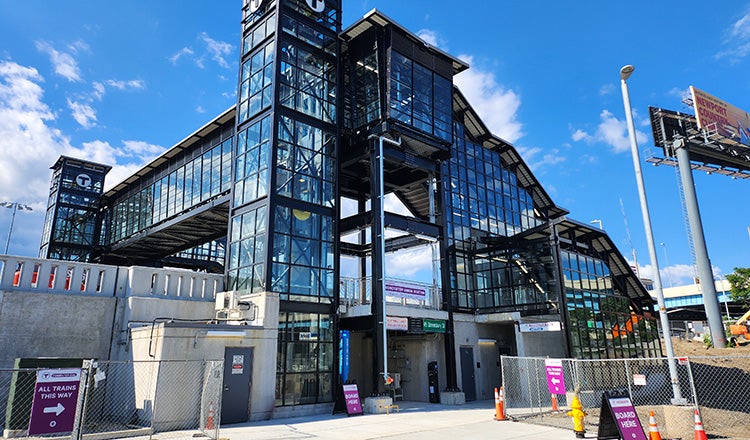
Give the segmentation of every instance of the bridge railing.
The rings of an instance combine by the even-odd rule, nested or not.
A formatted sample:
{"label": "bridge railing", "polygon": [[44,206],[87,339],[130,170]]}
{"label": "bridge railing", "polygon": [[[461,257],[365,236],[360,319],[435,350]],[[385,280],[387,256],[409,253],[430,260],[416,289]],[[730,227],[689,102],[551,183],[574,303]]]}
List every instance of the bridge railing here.
{"label": "bridge railing", "polygon": [[125,267],[4,255],[0,255],[0,291],[28,291],[32,292],[78,294],[97,296],[128,296],[207,301],[214,301],[217,292],[223,291],[223,275],[176,269],[151,268],[134,266]]}

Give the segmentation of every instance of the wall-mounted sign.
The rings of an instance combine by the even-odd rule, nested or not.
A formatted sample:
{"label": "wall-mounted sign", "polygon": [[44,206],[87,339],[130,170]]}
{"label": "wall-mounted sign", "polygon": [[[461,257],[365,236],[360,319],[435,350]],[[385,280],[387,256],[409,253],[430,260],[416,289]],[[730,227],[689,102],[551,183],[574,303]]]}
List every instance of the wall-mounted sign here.
{"label": "wall-mounted sign", "polygon": [[318,339],[318,333],[316,332],[300,332],[299,336],[299,340],[302,341],[317,341]]}
{"label": "wall-mounted sign", "polygon": [[430,319],[423,319],[423,329],[425,332],[446,333],[446,321],[442,320]]}
{"label": "wall-mounted sign", "polygon": [[325,1],[323,0],[306,0],[307,5],[315,12],[319,13],[324,11],[325,7]]}
{"label": "wall-mounted sign", "polygon": [[395,330],[408,331],[408,318],[404,317],[396,317],[386,316],[386,330]]}
{"label": "wall-mounted sign", "polygon": [[247,3],[251,12],[253,13],[257,11],[259,9],[263,2],[263,0],[247,0]]}
{"label": "wall-mounted sign", "polygon": [[550,321],[552,322],[536,323],[523,323],[519,325],[520,331],[523,332],[542,332],[557,331],[561,331],[561,323],[558,321]]}
{"label": "wall-mounted sign", "polygon": [[389,281],[385,283],[385,292],[387,296],[419,300],[425,300],[427,296],[427,289],[424,287],[419,285],[400,282],[395,282]]}
{"label": "wall-mounted sign", "polygon": [[232,365],[231,374],[234,375],[239,375],[243,374],[244,370],[244,355],[233,355],[232,361]]}
{"label": "wall-mounted sign", "polygon": [[92,183],[92,179],[89,175],[82,173],[77,175],[75,181],[78,186],[87,189],[91,187]]}

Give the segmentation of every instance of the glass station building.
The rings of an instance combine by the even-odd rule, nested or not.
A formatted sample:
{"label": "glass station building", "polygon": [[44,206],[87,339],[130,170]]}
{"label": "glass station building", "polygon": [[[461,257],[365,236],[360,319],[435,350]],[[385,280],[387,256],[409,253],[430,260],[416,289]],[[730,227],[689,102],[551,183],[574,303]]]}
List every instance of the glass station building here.
{"label": "glass station building", "polygon": [[[485,398],[500,377],[499,355],[570,357],[593,359],[661,356],[652,299],[606,233],[574,220],[548,196],[514,146],[491,133],[452,80],[469,65],[430,45],[376,9],[342,30],[340,0],[246,0],[242,8],[242,35],[237,103],[131,176],[104,193],[101,184],[109,167],[63,156],[54,166],[54,176],[41,257],[122,265],[169,266],[225,273],[225,291],[272,294],[278,303],[276,369],[262,374],[276,383],[276,407],[332,402],[335,384],[354,379],[365,392],[401,391],[407,400],[439,401],[436,389],[464,393],[466,400]],[[433,279],[423,282],[390,279],[386,255],[423,247],[432,253]],[[397,200],[403,208],[398,214],[385,210],[386,200]],[[98,184],[86,188],[78,177],[88,173]],[[384,372],[398,380],[386,387]]]}

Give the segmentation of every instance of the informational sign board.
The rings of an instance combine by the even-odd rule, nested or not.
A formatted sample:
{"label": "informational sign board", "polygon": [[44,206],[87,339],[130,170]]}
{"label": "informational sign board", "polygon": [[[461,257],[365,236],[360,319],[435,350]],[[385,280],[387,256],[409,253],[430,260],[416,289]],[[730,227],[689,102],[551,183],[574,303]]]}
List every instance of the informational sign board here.
{"label": "informational sign board", "polygon": [[549,390],[550,394],[565,394],[566,390],[563,371],[562,360],[560,359],[545,359],[545,367],[548,390]]}
{"label": "informational sign board", "polygon": [[343,388],[343,393],[346,405],[347,413],[349,415],[356,415],[363,414],[362,406],[361,404],[357,386],[356,384],[347,384],[342,386]]}
{"label": "informational sign board", "polygon": [[523,323],[519,325],[519,330],[522,332],[540,332],[557,331],[561,331],[561,325],[560,321],[550,321],[552,322],[534,323]]}
{"label": "informational sign board", "polygon": [[446,333],[446,321],[442,320],[433,319],[429,319],[425,318],[423,321],[423,329],[425,332]]}
{"label": "informational sign board", "polygon": [[404,317],[398,317],[386,316],[386,330],[395,330],[408,331],[408,318]]}
{"label": "informational sign board", "polygon": [[81,368],[77,369],[50,369],[38,370],[28,431],[28,435],[35,435],[68,432],[73,430],[81,378]]}
{"label": "informational sign board", "polygon": [[350,369],[350,330],[340,330],[339,349],[339,371],[340,377],[343,382],[347,382],[348,380]]}
{"label": "informational sign board", "polygon": [[627,391],[612,391],[603,393],[602,398],[602,404],[600,413],[598,439],[648,440],[644,432],[636,411]]}
{"label": "informational sign board", "polygon": [[385,284],[385,292],[387,296],[418,300],[425,300],[427,297],[427,289],[423,286],[401,282],[387,281]]}

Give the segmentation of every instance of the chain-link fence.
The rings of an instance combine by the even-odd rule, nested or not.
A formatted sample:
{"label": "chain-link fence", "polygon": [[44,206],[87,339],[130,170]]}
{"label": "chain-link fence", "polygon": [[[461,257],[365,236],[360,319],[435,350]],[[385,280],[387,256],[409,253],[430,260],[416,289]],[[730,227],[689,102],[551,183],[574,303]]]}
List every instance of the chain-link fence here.
{"label": "chain-link fence", "polygon": [[563,359],[561,363],[565,394],[554,395],[559,411],[553,411],[553,400],[548,380],[559,377],[548,373],[551,365],[560,365],[560,359],[553,362],[544,358],[523,358],[502,356],[502,376],[506,408],[510,416],[562,427],[573,427],[570,418],[565,414],[575,391],[588,415],[586,419],[587,430],[597,432],[603,393],[607,391],[628,391],[643,427],[648,429],[649,413],[653,411],[663,438],[692,438],[694,433],[694,416],[697,409],[709,438],[750,439],[750,357],[708,357],[640,359],[588,360]]}
{"label": "chain-link fence", "polygon": [[182,361],[106,362],[84,361],[82,368],[30,368],[0,369],[0,405],[6,410],[0,421],[4,438],[47,438],[51,437],[77,439],[86,438],[109,439],[123,438],[158,439],[191,439],[198,436],[218,439],[223,375],[223,361]]}

